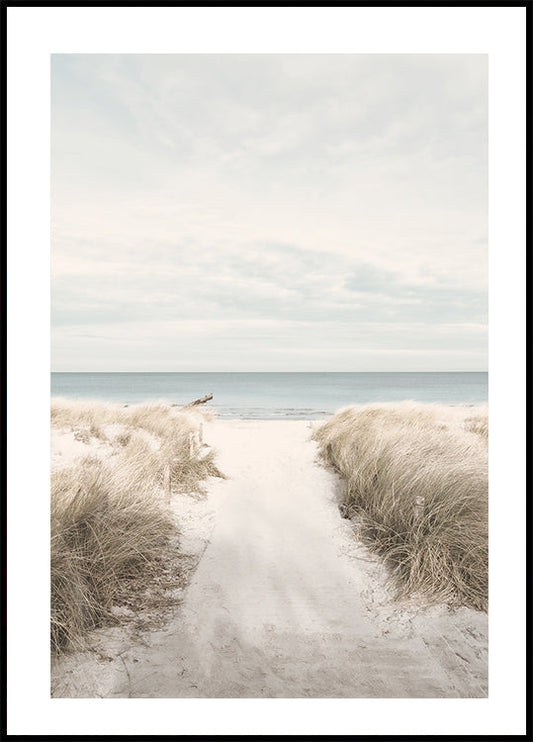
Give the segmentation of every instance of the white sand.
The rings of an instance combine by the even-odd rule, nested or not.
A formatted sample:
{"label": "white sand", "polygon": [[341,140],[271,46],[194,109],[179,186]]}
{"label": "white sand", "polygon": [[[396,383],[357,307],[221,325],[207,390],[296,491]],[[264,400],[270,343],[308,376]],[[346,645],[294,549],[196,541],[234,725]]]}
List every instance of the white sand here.
{"label": "white sand", "polygon": [[92,651],[68,655],[54,665],[52,676],[53,695],[67,697],[478,697],[487,696],[487,615],[467,609],[452,611],[445,606],[397,605],[388,590],[384,568],[354,537],[352,523],[340,518],[336,500],[340,485],[336,477],[316,463],[316,445],[310,441],[310,423],[299,421],[216,421],[205,425],[204,439],[219,450],[218,465],[230,478],[211,481],[209,499],[200,502],[180,495],[173,504],[183,530],[181,549],[198,556],[207,545],[185,597],[165,629],[134,637],[125,629],[116,628],[96,631],[91,638]]}

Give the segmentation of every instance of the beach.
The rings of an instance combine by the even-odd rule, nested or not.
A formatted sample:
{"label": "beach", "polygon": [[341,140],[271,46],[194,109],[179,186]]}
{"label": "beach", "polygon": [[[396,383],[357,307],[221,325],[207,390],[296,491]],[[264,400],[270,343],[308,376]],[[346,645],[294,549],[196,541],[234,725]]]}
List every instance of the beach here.
{"label": "beach", "polygon": [[[57,697],[95,697],[312,698],[487,697],[487,614],[470,608],[427,603],[419,598],[396,600],[383,561],[358,540],[354,523],[339,514],[339,500],[343,486],[338,476],[318,462],[318,446],[310,437],[319,422],[304,420],[214,420],[202,422],[203,445],[216,452],[216,463],[227,478],[208,478],[205,497],[195,498],[183,492],[172,496],[171,508],[181,533],[175,551],[175,567],[183,570],[185,556],[188,574],[161,622],[143,621],[123,610],[124,621],[92,631],[85,650],[67,653],[52,661],[52,696]],[[52,438],[52,469],[70,465],[81,455],[107,456],[106,444],[95,439],[81,445],[68,431],[56,431]]]}

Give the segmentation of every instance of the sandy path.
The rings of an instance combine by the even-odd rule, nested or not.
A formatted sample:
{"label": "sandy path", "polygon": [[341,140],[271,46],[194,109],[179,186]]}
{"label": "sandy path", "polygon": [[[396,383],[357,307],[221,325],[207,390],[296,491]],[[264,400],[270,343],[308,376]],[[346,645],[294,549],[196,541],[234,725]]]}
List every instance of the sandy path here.
{"label": "sandy path", "polygon": [[452,614],[444,608],[418,613],[393,606],[388,596],[385,607],[372,605],[380,594],[369,584],[381,568],[360,560],[367,552],[354,543],[348,522],[341,519],[335,503],[336,477],[316,464],[316,446],[308,439],[311,431],[307,422],[219,421],[206,426],[206,440],[218,449],[220,466],[230,479],[212,484],[218,503],[215,525],[184,602],[172,623],[165,630],[147,635],[143,645],[125,648],[120,654],[121,670],[104,694],[113,697],[473,697],[486,696],[486,617],[471,610]]}

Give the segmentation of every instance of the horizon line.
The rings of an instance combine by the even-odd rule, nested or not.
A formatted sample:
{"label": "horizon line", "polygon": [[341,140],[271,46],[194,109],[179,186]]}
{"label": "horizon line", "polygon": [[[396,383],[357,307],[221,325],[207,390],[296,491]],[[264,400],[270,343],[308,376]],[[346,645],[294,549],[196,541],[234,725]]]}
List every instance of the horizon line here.
{"label": "horizon line", "polygon": [[100,373],[104,374],[115,373],[149,374],[150,373],[166,373],[170,374],[181,373],[203,374],[214,373],[246,374],[257,373],[292,373],[296,374],[309,373],[412,373],[488,373],[488,369],[470,369],[466,370],[462,369],[415,370],[367,370],[331,371],[327,370],[297,371],[276,370],[260,371],[233,371],[235,370],[211,371],[192,370],[184,371],[152,371],[130,370],[126,371],[118,370],[94,371],[92,370],[80,371],[51,370],[50,373]]}

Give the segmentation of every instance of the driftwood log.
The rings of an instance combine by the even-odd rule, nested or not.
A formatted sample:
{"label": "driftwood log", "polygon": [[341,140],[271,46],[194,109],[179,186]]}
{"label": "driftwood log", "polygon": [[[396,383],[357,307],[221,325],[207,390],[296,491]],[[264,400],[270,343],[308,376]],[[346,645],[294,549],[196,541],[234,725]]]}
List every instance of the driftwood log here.
{"label": "driftwood log", "polygon": [[186,405],[182,408],[184,409],[200,405],[205,403],[213,399],[213,393],[211,393]]}

